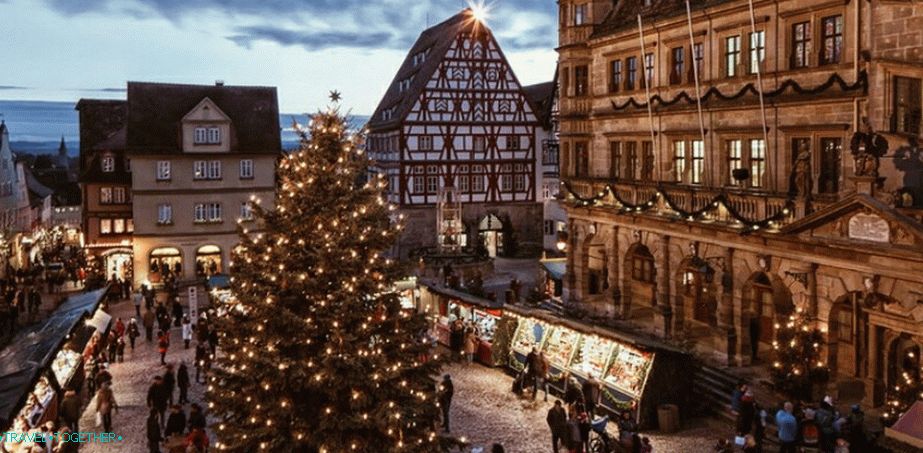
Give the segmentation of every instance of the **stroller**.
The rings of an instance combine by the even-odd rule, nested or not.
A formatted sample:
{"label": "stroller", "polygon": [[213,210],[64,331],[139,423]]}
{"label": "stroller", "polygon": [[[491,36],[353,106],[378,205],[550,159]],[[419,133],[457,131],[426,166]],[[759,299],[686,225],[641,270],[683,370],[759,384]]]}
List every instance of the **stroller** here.
{"label": "stroller", "polygon": [[594,434],[590,442],[590,453],[611,453],[615,452],[617,447],[616,442],[609,434],[606,429],[609,421],[609,416],[604,416],[591,422],[591,430]]}

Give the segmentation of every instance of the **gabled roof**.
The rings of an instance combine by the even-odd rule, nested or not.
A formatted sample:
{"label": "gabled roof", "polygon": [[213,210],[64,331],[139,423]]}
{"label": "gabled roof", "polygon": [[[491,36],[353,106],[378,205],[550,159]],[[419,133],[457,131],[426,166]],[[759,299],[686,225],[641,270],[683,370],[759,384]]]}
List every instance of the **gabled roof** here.
{"label": "gabled roof", "polygon": [[43,203],[44,199],[53,195],[54,191],[50,188],[44,185],[37,180],[31,170],[24,166],[24,172],[30,200],[30,204],[34,205]]}
{"label": "gabled roof", "polygon": [[[883,202],[867,194],[856,193],[780,229],[781,234],[799,234],[811,231],[839,221],[847,220],[851,213],[858,211],[864,211],[882,219],[888,223],[890,235],[893,243],[895,233],[903,234],[903,245],[923,248],[923,224],[913,218],[899,212]],[[901,231],[896,232],[895,227]]]}
{"label": "gabled roof", "polygon": [[551,81],[522,87],[523,92],[530,101],[536,110],[536,115],[539,120],[546,129],[550,129],[550,119],[556,84],[555,80]]}
{"label": "gabled roof", "polygon": [[80,150],[81,156],[94,149],[101,142],[105,140],[124,126],[127,112],[127,101],[120,100],[81,99],[74,108],[79,111],[80,125]]}
{"label": "gabled roof", "polygon": [[[629,29],[637,30],[638,24],[638,15],[640,15],[646,27],[658,20],[671,18],[686,14],[686,5],[685,0],[652,0],[651,6],[645,6],[641,0],[618,0],[608,15],[600,24],[595,27],[591,38],[601,37]],[[693,12],[737,0],[690,0],[690,7]]]}
{"label": "gabled roof", "polygon": [[[422,32],[410,50],[368,123],[369,128],[383,129],[394,126],[400,122],[412,108],[420,94],[439,66],[459,32],[466,31],[472,33],[491,33],[487,27],[474,19],[470,8],[466,8],[454,16]],[[396,111],[390,120],[382,120],[382,111],[396,106]],[[409,89],[401,91],[398,82],[413,76]],[[414,56],[423,52],[427,53],[425,61],[414,67]]]}
{"label": "gabled roof", "polygon": [[278,153],[282,151],[277,94],[275,87],[165,84],[157,83],[129,82],[127,91],[128,105],[126,148],[131,153],[181,153],[181,119],[206,98],[210,99],[232,120],[232,133],[231,152]]}

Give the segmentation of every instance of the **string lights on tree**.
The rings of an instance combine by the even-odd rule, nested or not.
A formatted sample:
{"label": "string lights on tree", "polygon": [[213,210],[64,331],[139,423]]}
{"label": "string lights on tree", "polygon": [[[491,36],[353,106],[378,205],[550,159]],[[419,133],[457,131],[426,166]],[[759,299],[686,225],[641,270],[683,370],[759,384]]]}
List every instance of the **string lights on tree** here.
{"label": "string lights on tree", "polygon": [[882,421],[889,426],[893,424],[918,400],[923,400],[923,367],[921,363],[918,350],[911,349],[905,352],[897,374],[895,383],[886,391],[886,405],[882,415]]}
{"label": "string lights on tree", "polygon": [[435,380],[443,361],[433,356],[425,335],[426,318],[402,311],[397,295],[390,290],[400,274],[395,262],[385,256],[401,228],[399,218],[382,194],[387,181],[379,175],[364,182],[367,160],[362,149],[362,135],[352,133],[336,105],[340,95],[330,97],[335,106],[314,115],[307,129],[297,128],[303,137],[299,150],[282,157],[278,166],[276,204],[272,209],[253,200],[252,207],[261,231],[241,230],[241,243],[235,251],[231,269],[234,298],[216,324],[220,333],[220,353],[206,390],[220,450],[238,452],[438,452],[442,442],[433,425],[438,416]]}
{"label": "string lights on tree", "polygon": [[789,315],[786,321],[775,323],[776,338],[772,343],[774,354],[774,361],[770,370],[772,379],[777,389],[791,396],[807,400],[811,400],[811,392],[814,384],[825,382],[829,377],[829,370],[822,357],[822,346],[825,342],[823,332],[812,326],[800,307],[793,314]]}

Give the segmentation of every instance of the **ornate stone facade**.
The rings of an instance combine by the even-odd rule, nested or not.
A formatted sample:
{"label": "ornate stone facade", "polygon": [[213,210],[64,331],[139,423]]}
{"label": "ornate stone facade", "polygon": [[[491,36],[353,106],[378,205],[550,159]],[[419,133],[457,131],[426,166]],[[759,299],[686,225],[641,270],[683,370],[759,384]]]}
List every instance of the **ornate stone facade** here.
{"label": "ornate stone facade", "polygon": [[[693,2],[688,14],[683,0],[621,1],[562,0],[560,19],[561,147],[570,236],[566,284],[570,300],[605,310],[659,336],[689,346],[710,360],[736,366],[769,361],[776,323],[800,309],[827,334],[826,356],[837,382],[863,382],[868,403],[882,404],[884,391],[909,364],[903,359],[923,345],[923,206],[920,181],[923,165],[916,142],[921,132],[923,40],[914,22],[923,17],[923,7],[907,1],[865,2],[752,1],[720,0]],[[886,151],[860,170],[849,157],[850,141],[857,131],[876,135],[888,143]]]}

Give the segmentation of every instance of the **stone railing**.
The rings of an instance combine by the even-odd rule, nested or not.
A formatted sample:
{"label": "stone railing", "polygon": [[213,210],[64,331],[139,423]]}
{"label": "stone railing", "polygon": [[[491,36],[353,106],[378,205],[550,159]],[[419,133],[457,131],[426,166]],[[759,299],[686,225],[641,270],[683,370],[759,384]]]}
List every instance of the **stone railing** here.
{"label": "stone railing", "polygon": [[559,35],[559,46],[565,46],[587,41],[592,32],[592,25],[588,24],[587,25],[560,27]]}

